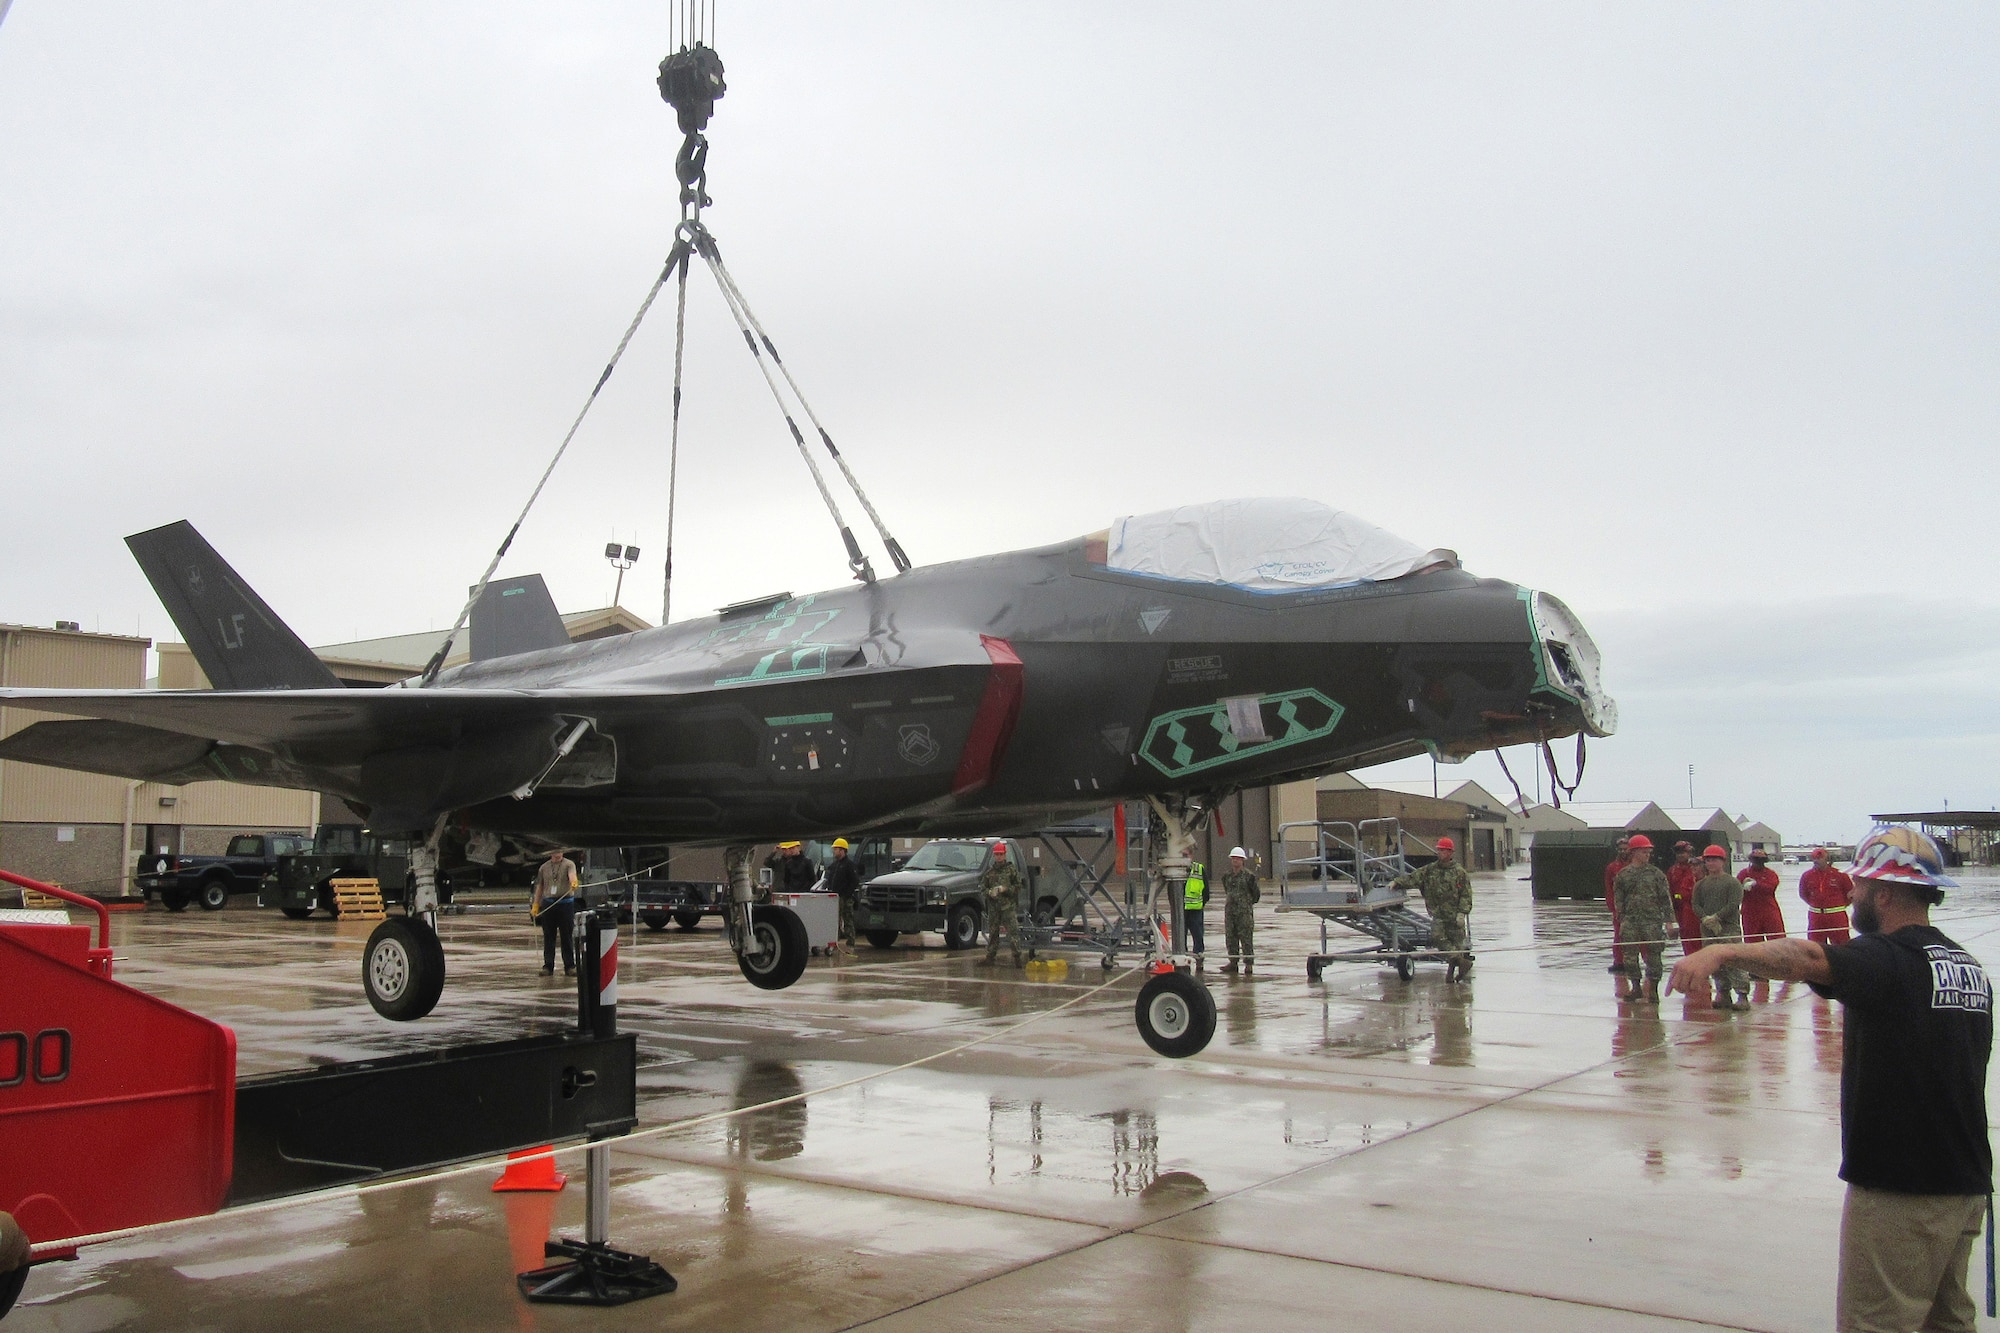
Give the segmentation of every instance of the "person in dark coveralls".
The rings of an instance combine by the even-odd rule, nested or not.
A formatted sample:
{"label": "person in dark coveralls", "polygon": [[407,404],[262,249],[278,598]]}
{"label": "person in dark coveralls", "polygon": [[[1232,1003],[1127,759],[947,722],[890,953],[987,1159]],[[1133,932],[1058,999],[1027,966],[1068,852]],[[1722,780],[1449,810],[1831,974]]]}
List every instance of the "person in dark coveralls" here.
{"label": "person in dark coveralls", "polygon": [[563,850],[558,848],[538,870],[531,903],[531,915],[543,931],[543,964],[540,975],[551,976],[559,937],[564,974],[571,975],[574,968],[573,926],[579,877],[574,863],[568,860]]}
{"label": "person in dark coveralls", "polygon": [[1000,941],[1003,937],[1007,940],[1016,968],[1022,967],[1024,962],[1020,947],[1017,922],[1023,881],[1020,871],[1008,855],[1008,844],[996,841],[992,847],[992,859],[980,876],[978,886],[982,895],[987,936],[987,950],[983,961],[985,965],[995,964]]}
{"label": "person in dark coveralls", "polygon": [[1852,866],[1854,941],[1842,945],[1789,937],[1764,943],[1712,944],[1676,964],[1670,987],[1689,994],[1727,964],[1771,980],[1801,981],[1845,1006],[1841,1086],[1842,1178],[1849,1185],[1842,1218],[1836,1318],[1840,1333],[1907,1333],[1911,1330],[1974,1330],[1977,1311],[1966,1285],[1968,1263],[1993,1183],[1984,1089],[1993,1036],[1990,981],[1978,961],[1930,924],[1929,911],[1955,883],[1943,874],[1943,859],[1932,839],[1906,826],[1881,826],[1859,846]]}
{"label": "person in dark coveralls", "polygon": [[849,842],[843,838],[837,838],[832,845],[832,858],[825,872],[822,891],[838,894],[840,942],[846,946],[853,947],[855,940],[855,911],[861,886],[858,869],[849,856]]}

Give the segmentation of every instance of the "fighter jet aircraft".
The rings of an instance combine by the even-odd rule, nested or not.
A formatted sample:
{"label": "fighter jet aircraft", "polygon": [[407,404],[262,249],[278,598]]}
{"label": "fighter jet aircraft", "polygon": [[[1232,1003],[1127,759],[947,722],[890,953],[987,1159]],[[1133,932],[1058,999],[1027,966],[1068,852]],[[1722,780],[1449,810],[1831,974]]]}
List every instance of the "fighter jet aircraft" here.
{"label": "fighter jet aircraft", "polygon": [[1616,707],[1600,685],[1598,651],[1575,617],[1555,597],[1465,571],[1452,551],[1424,549],[1321,503],[1285,499],[1220,501],[1119,520],[1104,531],[1050,546],[922,567],[857,587],[746,600],[709,616],[615,638],[571,644],[539,577],[490,585],[473,616],[471,661],[421,685],[347,689],[185,522],[127,539],[215,690],[0,691],[7,703],[79,719],[39,722],[0,743],[0,757],[156,782],[216,779],[336,793],[368,814],[373,830],[422,841],[411,915],[384,923],[370,943],[363,977],[377,1010],[399,1020],[429,1013],[443,986],[444,956],[429,925],[436,869],[509,840],[525,847],[667,843],[725,846],[735,903],[729,933],[746,977],[766,989],[790,985],[805,968],[805,933],[788,911],[752,904],[748,846],[782,837],[1004,833],[1143,797],[1158,811],[1170,865],[1216,800],[1232,791],[1431,752],[1448,760],[1499,746],[1613,732]]}

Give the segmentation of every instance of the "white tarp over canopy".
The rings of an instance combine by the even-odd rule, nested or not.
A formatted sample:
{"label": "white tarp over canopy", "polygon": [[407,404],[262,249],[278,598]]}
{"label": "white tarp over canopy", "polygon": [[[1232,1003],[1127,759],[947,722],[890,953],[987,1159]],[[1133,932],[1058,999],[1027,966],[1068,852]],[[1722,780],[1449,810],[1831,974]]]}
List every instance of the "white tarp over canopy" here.
{"label": "white tarp over canopy", "polygon": [[1115,520],[1107,534],[1107,566],[1112,569],[1172,579],[1233,586],[1260,591],[1288,591],[1394,579],[1435,565],[1457,566],[1457,555],[1449,550],[1421,548],[1359,518],[1314,501],[1292,498],[1256,498],[1219,501]]}

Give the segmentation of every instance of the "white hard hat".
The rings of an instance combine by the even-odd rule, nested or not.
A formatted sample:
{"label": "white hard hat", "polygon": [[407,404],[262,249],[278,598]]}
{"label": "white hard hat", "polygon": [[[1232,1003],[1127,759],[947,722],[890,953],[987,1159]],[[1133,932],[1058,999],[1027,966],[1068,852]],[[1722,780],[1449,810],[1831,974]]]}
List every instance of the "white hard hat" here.
{"label": "white hard hat", "polygon": [[1233,858],[1242,858],[1247,860],[1250,854],[1243,848],[1239,846],[1231,849],[1229,855]]}

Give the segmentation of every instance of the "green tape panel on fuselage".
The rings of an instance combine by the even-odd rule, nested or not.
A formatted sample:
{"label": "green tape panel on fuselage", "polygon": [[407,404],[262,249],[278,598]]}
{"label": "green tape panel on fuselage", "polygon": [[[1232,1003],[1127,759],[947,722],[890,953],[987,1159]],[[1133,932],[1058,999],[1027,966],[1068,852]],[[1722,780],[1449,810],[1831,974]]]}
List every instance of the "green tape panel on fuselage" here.
{"label": "green tape panel on fuselage", "polygon": [[1223,702],[1177,710],[1151,720],[1140,753],[1164,775],[1177,778],[1330,735],[1345,713],[1344,707],[1312,688],[1259,696],[1259,707],[1268,741],[1240,742],[1230,728],[1226,706]]}

